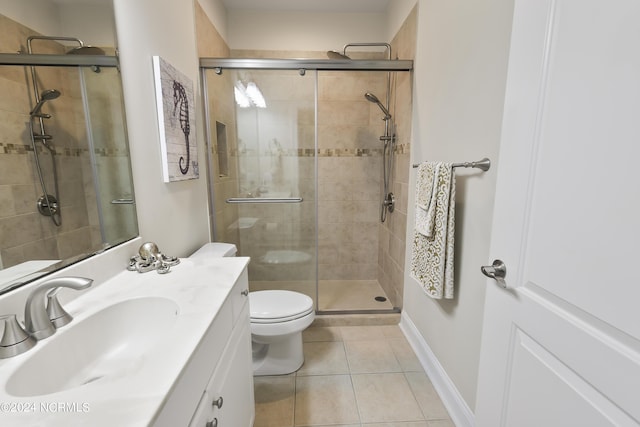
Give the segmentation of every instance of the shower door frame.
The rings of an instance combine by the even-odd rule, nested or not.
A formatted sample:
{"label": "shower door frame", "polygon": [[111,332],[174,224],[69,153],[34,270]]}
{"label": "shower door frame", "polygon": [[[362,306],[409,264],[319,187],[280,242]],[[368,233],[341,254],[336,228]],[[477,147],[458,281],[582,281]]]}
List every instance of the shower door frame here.
{"label": "shower door frame", "polygon": [[[364,60],[338,59],[274,59],[252,58],[199,58],[203,98],[203,103],[207,112],[209,104],[206,75],[207,70],[212,70],[219,75],[226,69],[267,70],[283,70],[298,71],[302,76],[308,71],[366,71],[409,72],[413,70],[413,60],[374,60],[368,59]],[[318,197],[315,201],[316,221],[316,235],[315,244],[316,248],[315,267],[316,314],[322,314],[338,315],[345,314],[369,314],[398,313],[399,309],[395,307],[391,309],[319,310],[318,243],[317,235],[318,231]],[[210,187],[210,210],[215,213],[215,201],[212,184]],[[205,113],[205,126],[207,135],[211,135],[211,126],[209,116]],[[215,215],[212,216],[212,239],[215,239],[216,230]],[[315,122],[316,134],[315,139],[317,152],[317,85],[316,88],[316,118]],[[315,181],[317,186],[318,179],[317,155],[316,156]],[[207,163],[210,169],[210,159],[207,158]],[[209,156],[209,149],[206,154]]]}

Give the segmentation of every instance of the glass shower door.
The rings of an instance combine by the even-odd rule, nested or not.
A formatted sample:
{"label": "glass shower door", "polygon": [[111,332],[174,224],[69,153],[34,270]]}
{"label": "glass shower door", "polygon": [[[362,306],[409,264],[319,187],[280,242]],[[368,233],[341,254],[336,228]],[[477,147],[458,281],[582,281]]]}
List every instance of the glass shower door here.
{"label": "glass shower door", "polygon": [[80,85],[85,116],[86,131],[91,171],[85,171],[85,176],[93,178],[93,183],[95,190],[96,202],[94,206],[98,210],[91,217],[99,220],[97,224],[90,221],[94,240],[98,240],[98,233],[103,244],[117,244],[138,234],[133,186],[125,121],[122,91],[119,72],[116,68],[106,68],[80,68]]}
{"label": "glass shower door", "polygon": [[[249,267],[250,290],[279,289],[294,290],[308,295],[316,301],[316,251],[316,130],[316,76],[312,71],[302,75],[296,70],[226,70],[220,75],[208,70],[206,75],[209,110],[210,157],[209,161],[215,196],[215,218],[216,240],[237,243],[239,255],[252,257]],[[224,102],[230,102],[234,107],[233,111],[224,112]]]}

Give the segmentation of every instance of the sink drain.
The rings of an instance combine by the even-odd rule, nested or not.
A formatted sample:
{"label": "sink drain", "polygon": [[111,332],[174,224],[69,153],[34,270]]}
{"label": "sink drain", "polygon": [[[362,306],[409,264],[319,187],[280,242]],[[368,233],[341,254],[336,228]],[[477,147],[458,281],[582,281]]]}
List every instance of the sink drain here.
{"label": "sink drain", "polygon": [[376,296],[374,299],[379,302],[383,302],[387,301],[387,298],[383,296]]}

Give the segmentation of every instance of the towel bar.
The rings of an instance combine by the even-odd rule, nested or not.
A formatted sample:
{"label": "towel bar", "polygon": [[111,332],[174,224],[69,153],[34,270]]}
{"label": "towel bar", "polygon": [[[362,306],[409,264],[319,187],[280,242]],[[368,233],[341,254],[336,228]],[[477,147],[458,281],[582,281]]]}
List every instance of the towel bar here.
{"label": "towel bar", "polygon": [[[453,168],[461,167],[470,168],[476,168],[480,169],[484,171],[488,171],[490,169],[491,163],[490,159],[484,158],[478,161],[470,162],[456,163],[452,164]],[[417,168],[420,164],[412,164],[413,168]]]}

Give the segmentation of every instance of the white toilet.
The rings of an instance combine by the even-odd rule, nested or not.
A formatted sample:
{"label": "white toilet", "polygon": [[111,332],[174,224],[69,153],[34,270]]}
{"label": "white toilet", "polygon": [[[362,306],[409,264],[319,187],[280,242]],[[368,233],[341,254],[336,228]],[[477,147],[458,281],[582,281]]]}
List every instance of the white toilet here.
{"label": "white toilet", "polygon": [[[308,327],[313,322],[315,315],[312,299],[306,295],[296,292],[283,290],[267,290],[250,292],[249,297],[253,360],[253,368],[255,376],[289,374],[299,369],[304,361],[302,339],[302,331]],[[218,243],[207,243],[189,258],[235,256],[237,250],[234,244]]]}
{"label": "white toilet", "polygon": [[281,290],[266,290],[250,292],[249,298],[251,317],[251,325],[254,375],[278,375],[291,373],[297,371],[304,363],[302,337],[302,331],[312,324],[315,317],[312,299],[306,295],[296,292]]}

